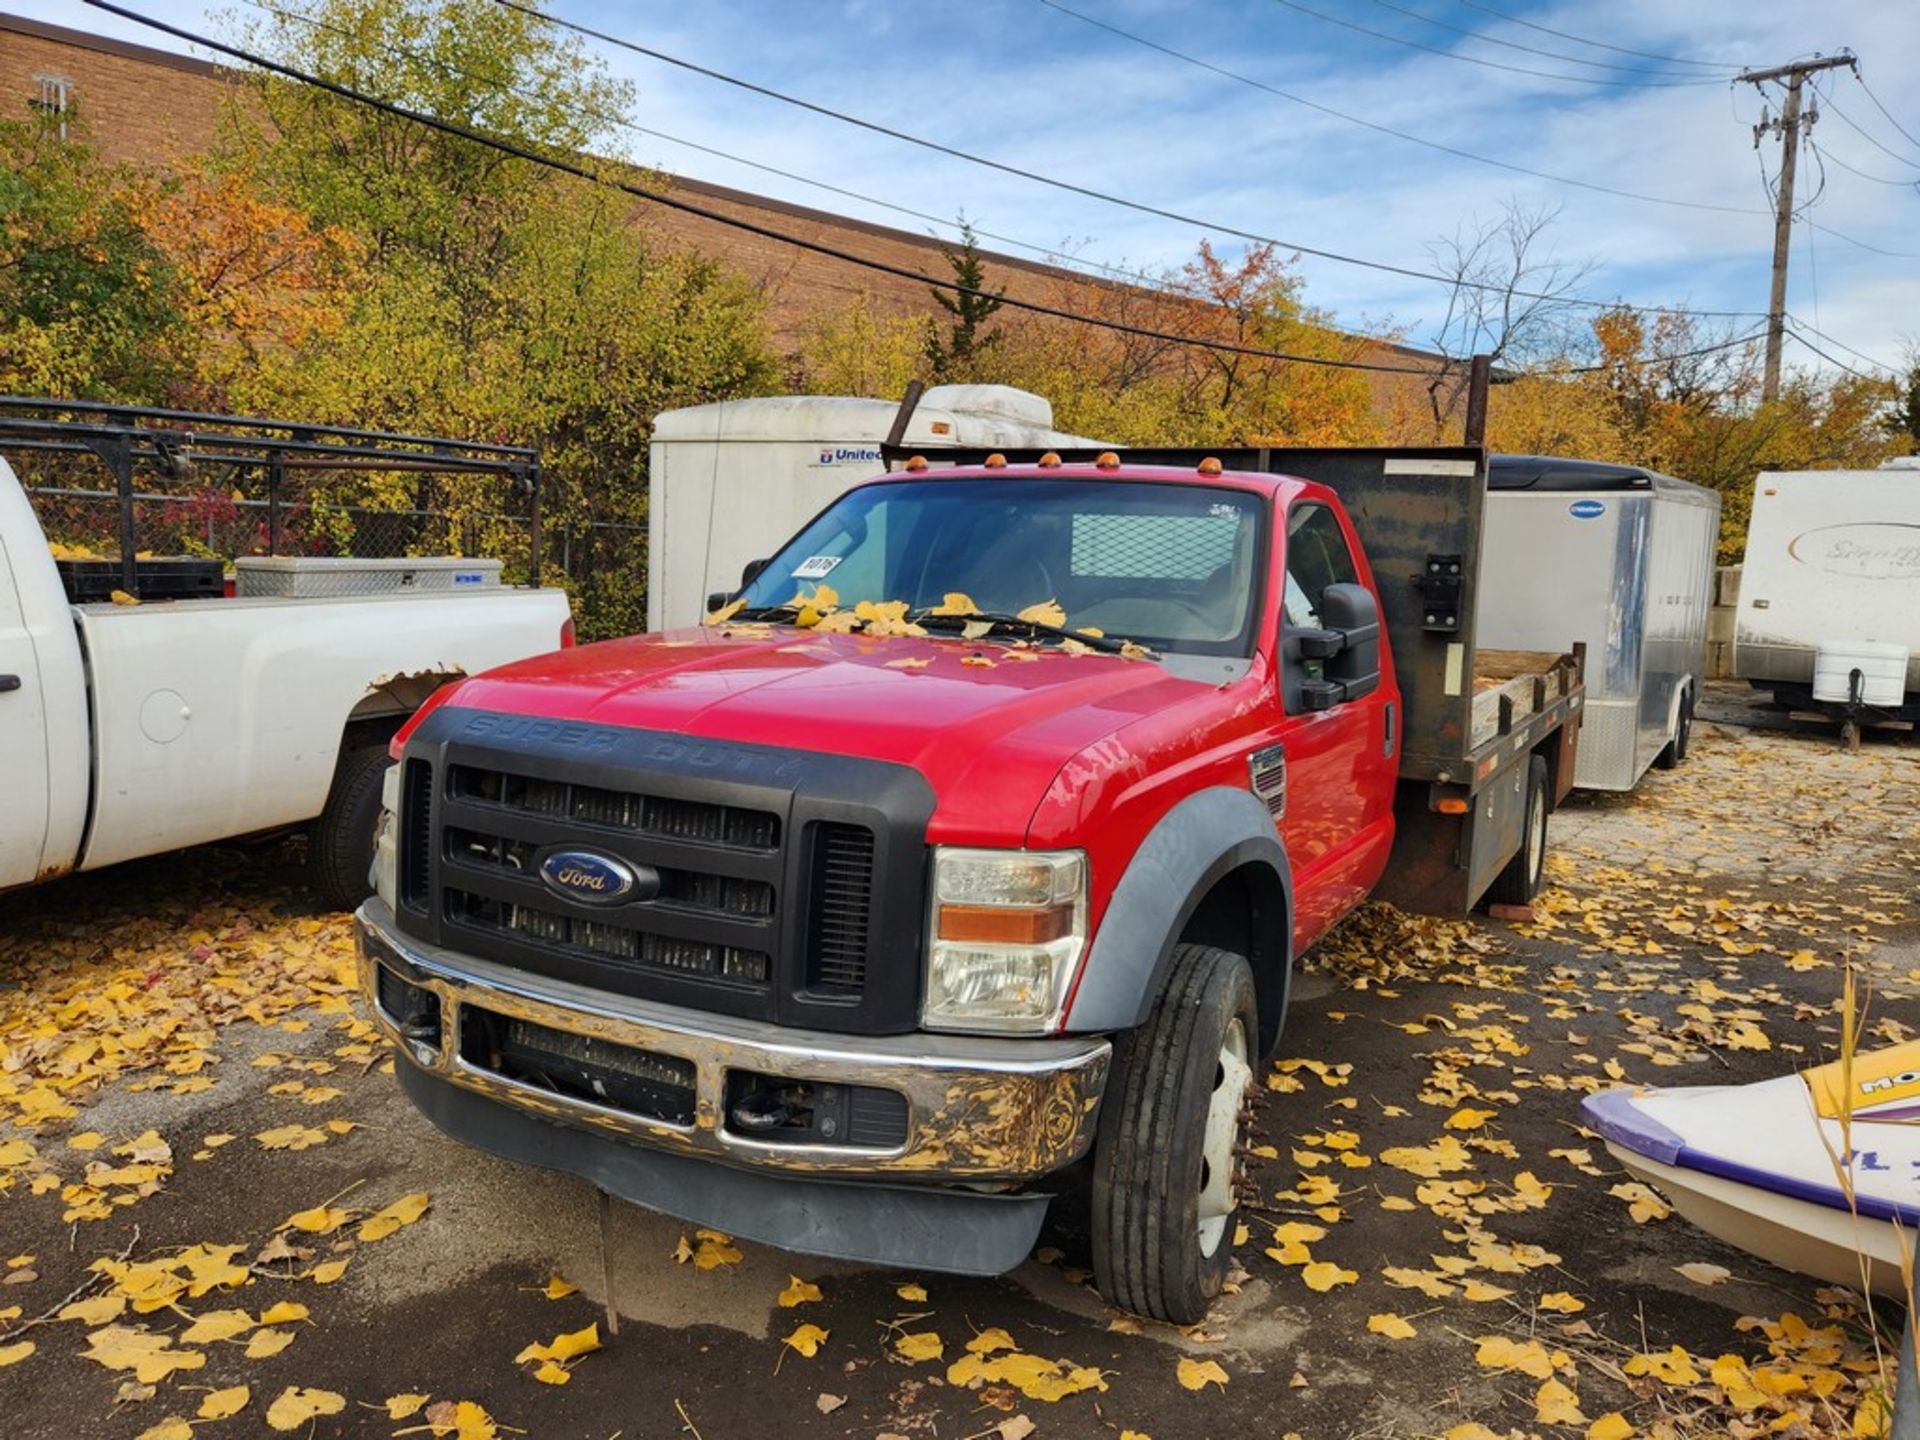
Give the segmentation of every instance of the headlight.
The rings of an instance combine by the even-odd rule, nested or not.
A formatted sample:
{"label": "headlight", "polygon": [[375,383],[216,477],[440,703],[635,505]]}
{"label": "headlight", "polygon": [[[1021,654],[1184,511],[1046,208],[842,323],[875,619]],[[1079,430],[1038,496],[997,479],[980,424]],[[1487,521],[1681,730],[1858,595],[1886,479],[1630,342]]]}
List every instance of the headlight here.
{"label": "headlight", "polygon": [[1034,1033],[1057,1027],[1085,943],[1087,870],[1082,851],[1039,852],[939,847],[935,851],[923,1023],[929,1029]]}
{"label": "headlight", "polygon": [[382,809],[376,824],[372,862],[368,879],[376,895],[392,910],[397,910],[397,828],[395,817],[399,804],[401,764],[395,763],[386,770],[382,788]]}

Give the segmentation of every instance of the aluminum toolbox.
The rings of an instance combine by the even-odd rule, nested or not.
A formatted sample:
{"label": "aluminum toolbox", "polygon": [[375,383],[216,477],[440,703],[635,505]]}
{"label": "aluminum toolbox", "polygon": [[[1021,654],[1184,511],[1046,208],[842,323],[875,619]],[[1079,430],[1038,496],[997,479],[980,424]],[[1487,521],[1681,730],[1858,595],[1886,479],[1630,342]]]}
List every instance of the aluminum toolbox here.
{"label": "aluminum toolbox", "polygon": [[501,584],[502,561],[451,557],[402,557],[387,559],[357,559],[324,557],[250,556],[235,559],[235,592],[238,597],[300,599],[358,597],[410,592],[447,593],[497,587]]}

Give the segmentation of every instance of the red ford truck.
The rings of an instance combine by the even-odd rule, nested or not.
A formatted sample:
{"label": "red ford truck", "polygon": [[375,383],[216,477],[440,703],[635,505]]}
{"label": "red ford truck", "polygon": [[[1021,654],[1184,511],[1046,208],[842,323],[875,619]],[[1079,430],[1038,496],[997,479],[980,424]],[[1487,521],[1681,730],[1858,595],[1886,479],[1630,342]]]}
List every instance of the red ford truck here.
{"label": "red ford truck", "polygon": [[1236,1204],[1236,1149],[1255,1074],[1279,1041],[1294,960],[1372,892],[1429,912],[1530,897],[1540,880],[1548,812],[1572,782],[1582,696],[1579,655],[1476,652],[1474,622],[1487,467],[1477,448],[1007,456],[936,470],[916,461],[841,495],[695,629],[611,641],[521,662],[448,688],[396,738],[372,898],[359,913],[362,980],[377,1020],[399,1044],[401,1084],[436,1126],[483,1149],[570,1172],[637,1203],[763,1243],[881,1264],[986,1274],[1020,1263],[1064,1184],[1091,1184],[1093,1268],[1112,1302],[1177,1323],[1198,1320],[1223,1282]]}

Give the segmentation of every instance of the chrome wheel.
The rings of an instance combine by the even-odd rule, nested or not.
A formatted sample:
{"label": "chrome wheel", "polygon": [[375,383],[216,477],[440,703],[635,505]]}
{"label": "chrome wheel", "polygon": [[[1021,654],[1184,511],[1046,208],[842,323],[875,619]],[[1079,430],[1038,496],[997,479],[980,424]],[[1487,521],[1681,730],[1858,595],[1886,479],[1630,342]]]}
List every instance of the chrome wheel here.
{"label": "chrome wheel", "polygon": [[1236,1017],[1223,1035],[1206,1121],[1197,1215],[1199,1244],[1203,1255],[1211,1256],[1218,1250],[1235,1208],[1235,1159],[1241,1114],[1252,1074],[1247,1033],[1242,1022]]}

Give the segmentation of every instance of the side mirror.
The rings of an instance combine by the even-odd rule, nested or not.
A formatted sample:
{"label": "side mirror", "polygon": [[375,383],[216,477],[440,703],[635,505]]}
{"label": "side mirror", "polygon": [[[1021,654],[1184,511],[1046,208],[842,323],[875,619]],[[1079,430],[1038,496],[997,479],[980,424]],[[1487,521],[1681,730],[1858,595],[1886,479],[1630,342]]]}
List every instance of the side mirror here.
{"label": "side mirror", "polygon": [[737,598],[740,592],[745,590],[767,566],[768,560],[763,558],[750,561],[743,567],[739,588],[733,592],[718,591],[709,593],[706,598],[706,609],[708,613],[719,610]]}
{"label": "side mirror", "polygon": [[1320,614],[1325,627],[1343,637],[1339,653],[1325,660],[1325,680],[1342,685],[1344,700],[1358,699],[1376,690],[1380,682],[1380,629],[1377,597],[1370,589],[1357,583],[1343,582],[1327,586],[1321,595]]}
{"label": "side mirror", "polygon": [[1297,661],[1319,661],[1319,675],[1301,673],[1305,668],[1294,664],[1286,681],[1288,710],[1318,712],[1374,692],[1380,682],[1378,602],[1372,591],[1362,585],[1342,582],[1327,586],[1321,594],[1319,608],[1321,628],[1291,630],[1286,637],[1291,656]]}

